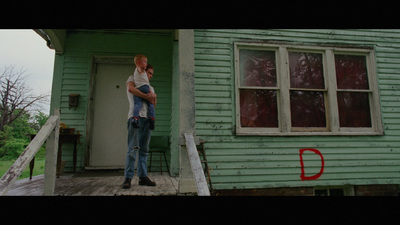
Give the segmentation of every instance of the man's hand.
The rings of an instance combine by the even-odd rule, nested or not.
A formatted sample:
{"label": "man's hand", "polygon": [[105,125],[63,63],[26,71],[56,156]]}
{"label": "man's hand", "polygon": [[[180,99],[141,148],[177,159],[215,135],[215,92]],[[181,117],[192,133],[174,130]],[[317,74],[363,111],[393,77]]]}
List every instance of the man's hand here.
{"label": "man's hand", "polygon": [[148,91],[151,91],[147,94],[146,95],[145,99],[147,100],[155,106],[156,106],[156,101],[157,95],[150,90]]}
{"label": "man's hand", "polygon": [[147,67],[137,67],[138,72],[140,73],[144,73],[146,68]]}

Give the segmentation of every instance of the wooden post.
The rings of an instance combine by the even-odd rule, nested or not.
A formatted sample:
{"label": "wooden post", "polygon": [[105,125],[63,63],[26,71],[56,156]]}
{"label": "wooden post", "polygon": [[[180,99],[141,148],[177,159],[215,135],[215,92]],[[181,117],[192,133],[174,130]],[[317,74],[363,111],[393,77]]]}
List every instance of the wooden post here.
{"label": "wooden post", "polygon": [[191,165],[192,171],[195,181],[197,189],[198,196],[210,196],[210,194],[205,176],[198,153],[195,143],[193,135],[190,133],[185,133],[186,147],[188,151],[189,160]]}
{"label": "wooden post", "polygon": [[[179,71],[179,133],[180,137],[184,138],[184,133],[192,133],[195,137],[195,99],[194,76],[195,69],[194,60],[194,30],[190,29],[182,29],[178,31],[178,49]],[[179,145],[179,164],[180,168],[179,191],[180,194],[188,194],[196,192],[195,182],[193,176],[190,166],[188,155],[187,146],[185,145]]]}
{"label": "wooden post", "polygon": [[58,151],[59,130],[60,118],[60,113],[58,109],[56,109],[54,113],[54,115],[58,117],[56,124],[54,128],[48,137],[46,146],[45,165],[45,173],[44,190],[43,195],[52,195],[54,194],[56,178],[57,155]]}

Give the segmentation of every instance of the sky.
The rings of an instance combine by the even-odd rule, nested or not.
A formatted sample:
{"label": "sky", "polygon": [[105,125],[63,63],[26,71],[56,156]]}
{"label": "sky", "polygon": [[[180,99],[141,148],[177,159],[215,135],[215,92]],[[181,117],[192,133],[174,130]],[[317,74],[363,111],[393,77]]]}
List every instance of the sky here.
{"label": "sky", "polygon": [[[22,67],[25,71],[24,75],[28,75],[26,81],[26,85],[32,89],[33,89],[34,93],[44,93],[51,94],[52,81],[55,51],[47,47],[46,41],[31,29],[14,29],[10,30],[0,29],[0,72],[2,72],[6,66],[14,65],[16,70],[19,71]],[[49,114],[50,103],[43,105],[43,112]]]}

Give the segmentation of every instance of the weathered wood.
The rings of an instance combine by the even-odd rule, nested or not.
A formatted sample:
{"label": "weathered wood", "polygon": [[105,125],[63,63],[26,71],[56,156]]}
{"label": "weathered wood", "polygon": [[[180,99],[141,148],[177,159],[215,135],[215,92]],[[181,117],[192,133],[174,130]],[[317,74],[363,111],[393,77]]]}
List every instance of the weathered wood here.
{"label": "weathered wood", "polygon": [[[183,136],[184,133],[190,133],[194,135],[196,131],[195,127],[196,121],[195,110],[196,112],[195,99],[195,83],[194,44],[194,31],[190,29],[179,30],[178,54],[179,82],[179,114],[177,115],[179,118],[179,136]],[[185,145],[179,145],[179,171],[180,177],[179,190],[181,194],[191,193],[195,193],[196,189],[194,183],[193,176],[188,156],[188,152]]]}
{"label": "weathered wood", "polygon": [[56,177],[57,158],[59,139],[59,122],[60,114],[58,109],[56,109],[54,113],[54,115],[58,118],[54,127],[47,140],[45,162],[45,178],[43,195],[53,195],[54,193]]}
{"label": "weathered wood", "polygon": [[[208,162],[212,170],[213,187],[217,189],[263,188],[307,185],[308,186],[319,185],[326,186],[330,185],[399,183],[400,178],[399,167],[399,143],[400,128],[398,124],[400,118],[399,107],[400,92],[393,90],[399,87],[399,50],[399,30],[260,30],[199,30],[194,31],[195,38],[196,90],[196,135],[207,141],[206,145]],[[296,43],[321,47],[326,45],[348,47],[373,47],[374,61],[367,63],[370,70],[377,74],[377,79],[370,79],[370,82],[378,82],[380,97],[380,101],[371,99],[375,102],[380,102],[381,116],[373,115],[376,120],[383,118],[385,136],[349,136],[350,133],[339,133],[339,129],[331,129],[338,135],[318,136],[323,132],[293,132],[298,136],[258,136],[254,135],[246,136],[235,135],[237,122],[240,118],[236,117],[235,100],[240,100],[233,95],[225,97],[213,98],[207,91],[236,93],[235,72],[234,61],[226,59],[235,59],[234,43],[250,42],[261,43],[274,43],[278,38],[281,43]],[[320,150],[326,160],[325,172],[316,182],[302,181],[300,177],[299,148],[314,148]],[[325,99],[328,108],[336,108],[337,100],[334,95],[337,77],[324,77],[330,98]],[[283,108],[290,103],[279,101],[279,107],[282,133],[290,131],[291,123],[284,123],[291,112]],[[288,75],[289,65],[277,63],[278,85],[287,86],[290,79],[282,74]],[[306,168],[317,173],[320,168],[320,159],[316,158],[305,163]],[[276,47],[277,61],[285,62],[282,45]],[[332,112],[328,116],[331,128],[339,128],[339,121],[334,120]],[[324,67],[324,75],[333,73],[335,69],[333,63]],[[285,92],[280,91],[278,99],[288,100],[289,91]],[[324,60],[333,62],[335,56],[328,50]],[[212,102],[215,98],[219,101]],[[379,96],[374,94],[372,98]]]}
{"label": "weathered wood", "polygon": [[59,120],[59,116],[51,116],[42,128],[20,156],[17,159],[14,163],[7,171],[3,176],[0,181],[1,181],[0,186],[0,195],[4,195],[8,190],[14,183],[38,151],[52,131],[57,125]]}
{"label": "weathered wood", "polygon": [[[132,185],[130,189],[122,189],[122,184],[124,180],[123,171],[119,172],[108,173],[105,175],[100,172],[91,172],[73,175],[71,174],[66,174],[57,178],[54,193],[54,195],[69,196],[174,196],[178,195],[178,178],[169,176],[165,172],[161,176],[160,172],[149,172],[148,175],[151,180],[155,181],[157,185],[155,187],[141,186],[138,183],[139,179],[135,176],[132,180]],[[31,181],[29,178],[17,180],[6,195],[9,196],[38,196],[42,195],[45,176],[43,175],[39,175],[34,177]]]}
{"label": "weathered wood", "polygon": [[186,145],[188,152],[189,160],[191,165],[192,171],[195,181],[197,187],[197,191],[199,196],[210,196],[210,194],[205,176],[198,153],[195,143],[193,135],[190,133],[185,133]]}

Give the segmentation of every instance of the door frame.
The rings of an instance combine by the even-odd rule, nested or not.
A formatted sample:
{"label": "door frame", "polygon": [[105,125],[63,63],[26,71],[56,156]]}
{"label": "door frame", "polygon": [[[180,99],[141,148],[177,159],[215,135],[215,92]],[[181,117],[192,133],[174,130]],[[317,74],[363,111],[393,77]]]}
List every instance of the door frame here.
{"label": "door frame", "polygon": [[95,77],[97,73],[97,64],[101,64],[134,65],[133,60],[135,56],[127,55],[114,55],[116,56],[110,55],[92,55],[90,75],[89,93],[88,102],[87,112],[86,125],[86,135],[87,133],[86,139],[85,150],[84,165],[85,169],[112,169],[112,167],[100,168],[102,167],[90,167],[90,159],[91,147],[92,137],[93,133],[91,132],[93,129],[94,104],[94,98],[96,81]]}

